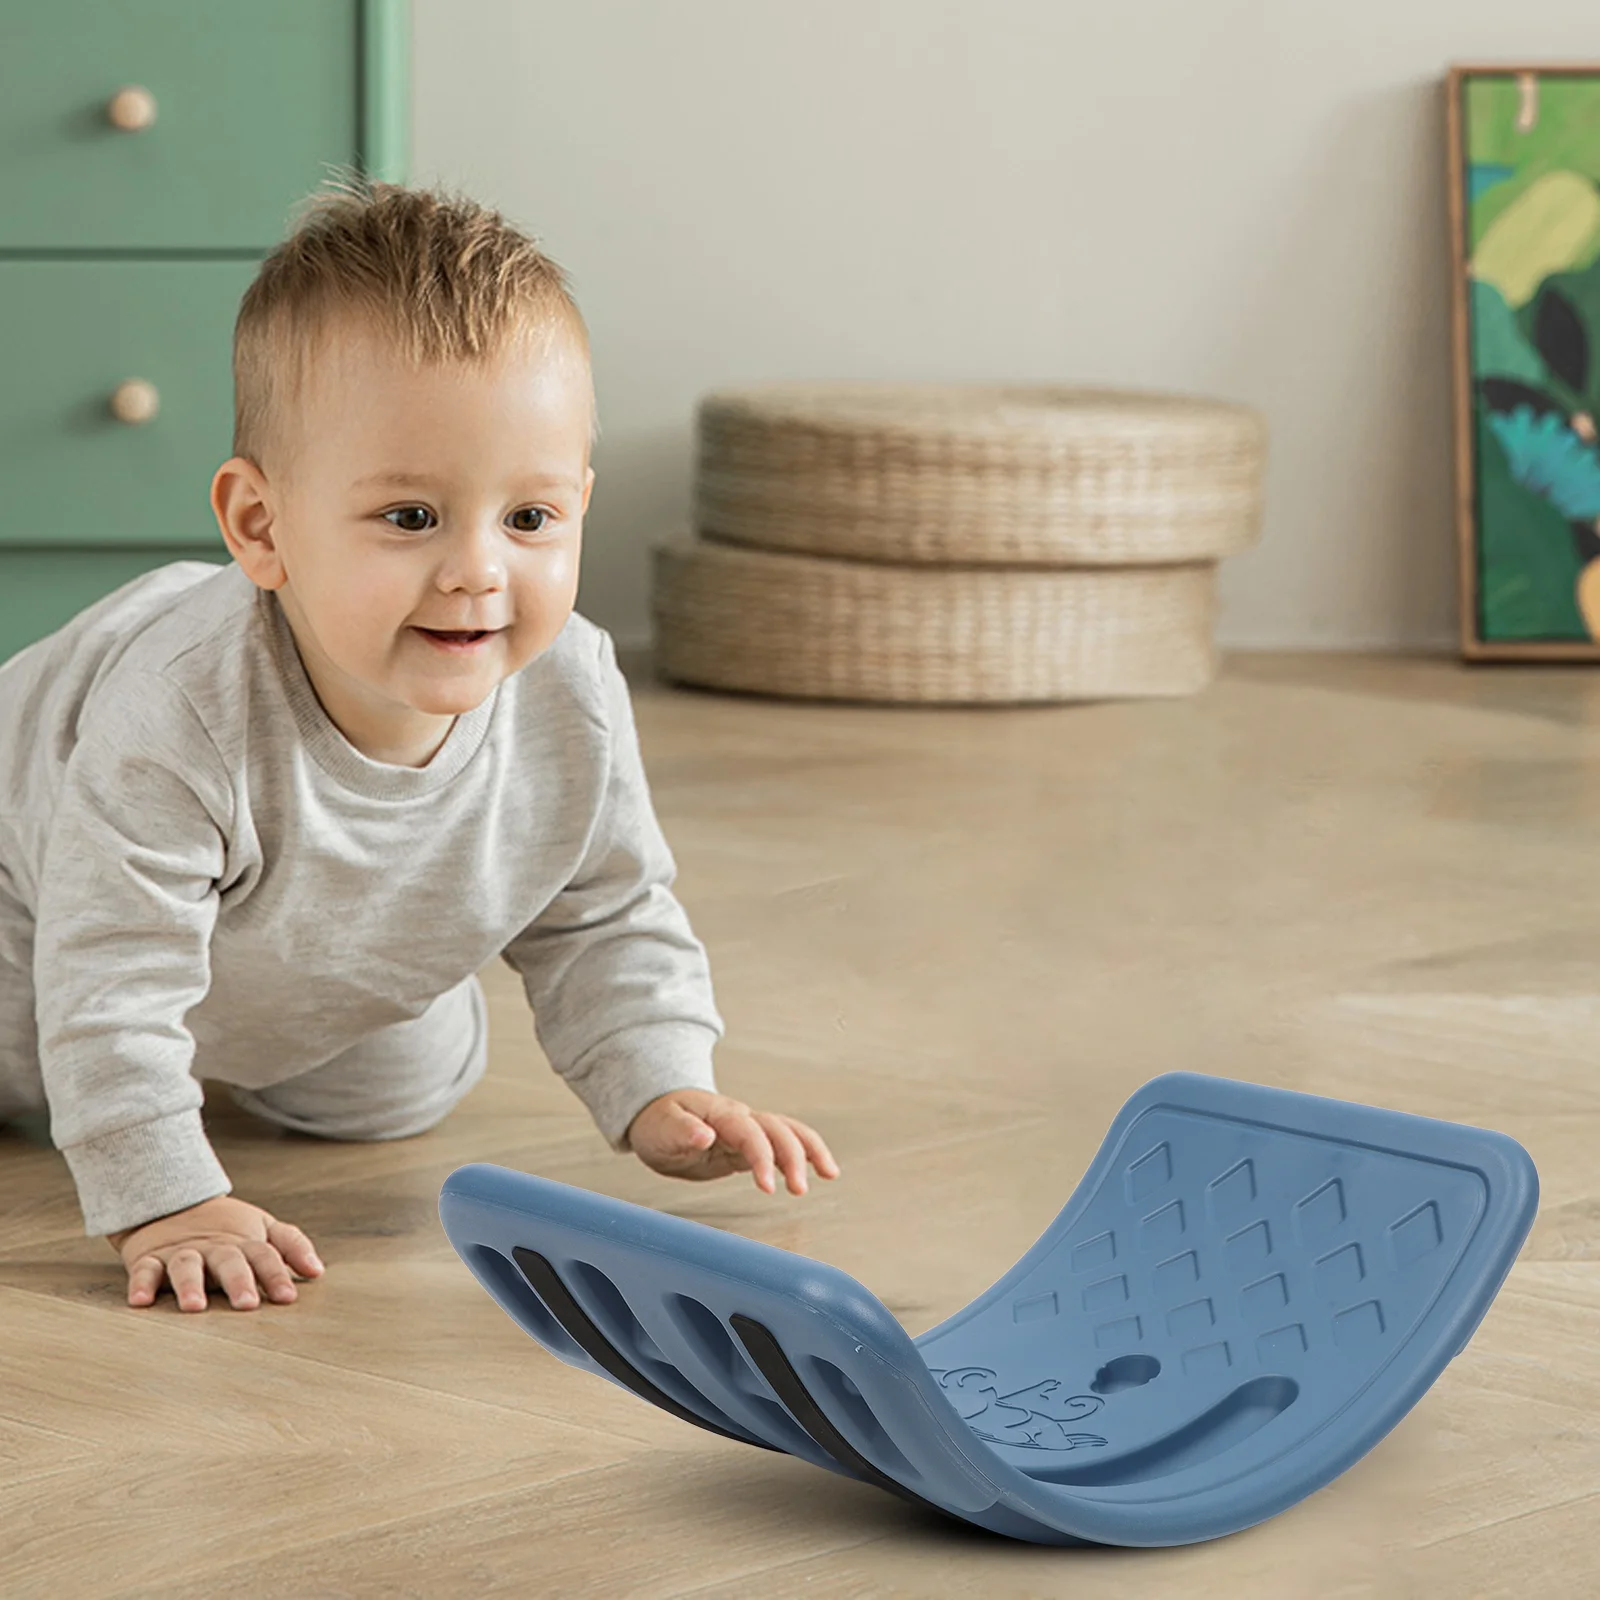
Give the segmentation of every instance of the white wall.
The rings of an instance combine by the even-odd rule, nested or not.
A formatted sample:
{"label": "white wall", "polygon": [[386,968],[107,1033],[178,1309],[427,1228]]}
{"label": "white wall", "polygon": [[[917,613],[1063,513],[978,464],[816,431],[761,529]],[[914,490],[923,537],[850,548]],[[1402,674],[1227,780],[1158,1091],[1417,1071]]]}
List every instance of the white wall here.
{"label": "white wall", "polygon": [[571,272],[594,337],[603,429],[580,605],[629,644],[648,637],[648,544],[688,519],[694,399],[709,386],[784,377],[1101,382],[1208,392],[1261,405],[1274,431],[1264,543],[1224,568],[1222,638],[1235,647],[1431,647],[1453,640],[1455,563],[1450,497],[1448,278],[1440,75],[1451,61],[1600,60],[1600,10],[1585,0],[1071,0],[414,0],[414,181],[460,184],[534,233]]}

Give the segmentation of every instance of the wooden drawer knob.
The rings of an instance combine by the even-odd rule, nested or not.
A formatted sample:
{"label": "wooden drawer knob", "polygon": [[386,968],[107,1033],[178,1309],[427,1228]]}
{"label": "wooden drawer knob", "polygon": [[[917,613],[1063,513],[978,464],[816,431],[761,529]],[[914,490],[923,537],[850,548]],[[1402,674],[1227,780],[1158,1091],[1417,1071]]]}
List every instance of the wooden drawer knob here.
{"label": "wooden drawer knob", "polygon": [[114,416],[124,424],[137,425],[146,423],[156,416],[160,403],[159,392],[154,385],[143,379],[130,378],[117,386],[110,398],[110,408]]}
{"label": "wooden drawer knob", "polygon": [[132,85],[121,88],[108,102],[106,108],[107,120],[119,130],[129,132],[143,131],[151,126],[157,118],[158,108],[154,95],[142,86]]}

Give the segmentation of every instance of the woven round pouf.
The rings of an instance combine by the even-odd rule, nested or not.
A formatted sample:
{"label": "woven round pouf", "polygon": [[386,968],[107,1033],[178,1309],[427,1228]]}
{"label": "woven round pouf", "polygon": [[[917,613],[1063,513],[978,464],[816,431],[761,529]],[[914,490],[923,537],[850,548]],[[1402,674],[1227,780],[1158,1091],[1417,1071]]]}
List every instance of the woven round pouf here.
{"label": "woven round pouf", "polygon": [[909,563],[1116,565],[1217,559],[1253,544],[1261,525],[1266,426],[1258,411],[1228,402],[1154,393],[1026,386],[966,386],[788,383],[711,393],[699,405],[695,525],[708,537],[761,548]]}
{"label": "woven round pouf", "polygon": [[1214,563],[1056,570],[893,566],[760,551],[687,538],[654,549],[656,664],[665,677],[682,683],[780,696],[886,702],[1002,703],[1188,694],[1205,686],[1213,672]]}

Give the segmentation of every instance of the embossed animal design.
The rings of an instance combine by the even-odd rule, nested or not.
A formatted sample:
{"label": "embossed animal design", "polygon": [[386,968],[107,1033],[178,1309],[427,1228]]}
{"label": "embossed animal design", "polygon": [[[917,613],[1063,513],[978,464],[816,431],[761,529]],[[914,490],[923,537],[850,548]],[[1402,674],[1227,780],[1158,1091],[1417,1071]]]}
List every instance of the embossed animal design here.
{"label": "embossed animal design", "polygon": [[1067,1424],[1078,1422],[1099,1410],[1104,1402],[1093,1395],[1066,1395],[1061,1381],[1049,1378],[1003,1395],[998,1392],[996,1372],[979,1366],[930,1371],[964,1420],[980,1438],[990,1442],[1027,1448],[1061,1451],[1106,1445],[1106,1439],[1094,1434],[1068,1431]]}

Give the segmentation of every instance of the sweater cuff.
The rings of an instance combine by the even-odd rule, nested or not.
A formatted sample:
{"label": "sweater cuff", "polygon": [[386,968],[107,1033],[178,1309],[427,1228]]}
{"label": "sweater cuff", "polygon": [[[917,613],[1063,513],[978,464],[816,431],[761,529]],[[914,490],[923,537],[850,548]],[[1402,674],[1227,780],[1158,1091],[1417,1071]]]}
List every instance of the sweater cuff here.
{"label": "sweater cuff", "polygon": [[62,1148],[76,1186],[88,1236],[101,1236],[133,1227],[231,1191],[231,1183],[204,1134],[199,1108],[194,1108]]}
{"label": "sweater cuff", "polygon": [[712,1064],[712,1050],[719,1037],[718,1031],[698,1023],[672,1022],[632,1027],[611,1035],[585,1054],[565,1079],[586,1106],[600,1131],[616,1151],[629,1150],[625,1132],[639,1111],[652,1100],[673,1090],[691,1088],[717,1093]]}

